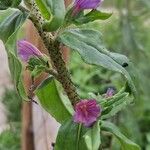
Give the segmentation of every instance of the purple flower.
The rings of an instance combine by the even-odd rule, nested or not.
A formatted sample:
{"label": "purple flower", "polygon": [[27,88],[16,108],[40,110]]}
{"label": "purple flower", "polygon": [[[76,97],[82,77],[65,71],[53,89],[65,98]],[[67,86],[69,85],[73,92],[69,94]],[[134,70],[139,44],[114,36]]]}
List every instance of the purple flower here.
{"label": "purple flower", "polygon": [[74,5],[74,9],[73,14],[76,14],[85,9],[96,9],[100,4],[103,0],[75,0]]}
{"label": "purple flower", "polygon": [[90,100],[82,100],[78,103],[77,103],[75,107],[74,122],[79,123],[83,123],[86,127],[90,127],[97,119],[100,115],[101,113],[101,109],[99,105],[97,104],[96,100],[92,99]]}
{"label": "purple flower", "polygon": [[106,98],[111,97],[115,94],[115,90],[112,88],[108,88],[105,96]]}
{"label": "purple flower", "polygon": [[25,40],[21,40],[17,42],[18,50],[18,54],[22,60],[26,62],[32,57],[40,57],[44,55],[33,45],[27,41]]}

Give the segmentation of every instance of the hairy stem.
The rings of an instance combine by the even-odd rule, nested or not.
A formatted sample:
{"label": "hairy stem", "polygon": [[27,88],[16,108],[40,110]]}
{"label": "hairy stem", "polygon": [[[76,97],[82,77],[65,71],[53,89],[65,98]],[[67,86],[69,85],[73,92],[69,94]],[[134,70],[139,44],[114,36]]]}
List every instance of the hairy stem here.
{"label": "hairy stem", "polygon": [[51,33],[45,32],[43,31],[42,26],[44,21],[42,17],[40,12],[39,12],[38,8],[35,3],[32,3],[31,10],[31,14],[30,18],[32,21],[35,27],[37,28],[38,32],[42,39],[44,44],[47,49],[49,53],[49,55],[54,66],[58,74],[57,78],[62,85],[68,97],[73,105],[80,99],[76,91],[76,89],[74,85],[71,80],[70,75],[66,67],[66,65],[62,57],[62,55],[60,51],[60,43],[57,41],[53,40],[53,35]]}

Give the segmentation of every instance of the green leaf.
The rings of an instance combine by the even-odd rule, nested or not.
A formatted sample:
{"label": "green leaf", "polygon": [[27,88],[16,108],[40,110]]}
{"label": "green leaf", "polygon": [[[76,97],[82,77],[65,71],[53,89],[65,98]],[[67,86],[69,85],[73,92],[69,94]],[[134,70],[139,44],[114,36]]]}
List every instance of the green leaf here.
{"label": "green leaf", "polygon": [[34,77],[34,78],[40,76],[38,75],[42,75],[40,74],[45,71],[45,66],[44,68],[41,64],[40,66],[35,66],[35,67],[31,73],[31,76]]}
{"label": "green leaf", "polygon": [[150,143],[150,133],[149,131],[146,135],[146,138],[149,143]]}
{"label": "green leaf", "polygon": [[[22,0],[12,0],[12,7],[16,7],[20,4]],[[5,0],[5,1],[6,1],[7,0]]]}
{"label": "green leaf", "polygon": [[149,150],[150,148],[150,144],[146,145],[146,150]]}
{"label": "green leaf", "polygon": [[77,18],[74,20],[75,24],[80,25],[91,22],[97,20],[105,20],[109,18],[110,16],[111,18],[112,13],[107,13],[96,10],[93,10],[91,11],[85,15],[81,15]]}
{"label": "green leaf", "polygon": [[105,107],[104,106],[101,118],[103,119],[107,119],[114,116],[114,115],[120,111],[124,108],[129,104],[130,104],[132,99],[129,98],[129,94],[127,93],[123,93],[119,95],[114,97],[106,102]]}
{"label": "green leaf", "polygon": [[41,12],[42,16],[47,20],[50,20],[52,16],[50,15],[52,15],[51,12],[51,8],[47,6],[46,0],[35,0],[36,3],[38,7]]}
{"label": "green leaf", "polygon": [[99,147],[101,143],[100,132],[100,130],[99,121],[95,123],[93,127],[89,128],[86,128],[84,127],[80,124],[75,123],[71,120],[68,120],[60,127],[56,141],[55,148],[55,150],[62,150],[60,149],[69,150],[98,150]]}
{"label": "green leaf", "polygon": [[132,79],[126,68],[122,67],[123,64],[121,64],[122,62],[127,63],[130,61],[124,56],[120,54],[116,55],[115,55],[107,50],[102,43],[101,36],[101,35],[98,31],[87,29],[69,29],[60,34],[59,38],[61,41],[63,43],[74,50],[76,50],[81,56],[86,63],[93,65],[101,66],[108,69],[119,72],[120,73],[124,75],[124,76],[127,80],[131,90],[132,90],[132,92],[136,97],[136,90]]}
{"label": "green leaf", "polygon": [[8,57],[9,65],[10,70],[12,78],[15,84],[17,90],[19,94],[24,100],[28,98],[27,97],[23,86],[22,79],[22,66],[20,61],[17,57],[17,49],[16,45],[17,39],[17,33],[18,31],[25,21],[27,17],[27,14],[23,13],[20,11],[16,9],[8,9],[6,10],[1,10],[0,13],[0,39],[4,42]]}
{"label": "green leaf", "polygon": [[16,33],[23,24],[27,18],[27,14],[26,13],[22,13],[22,12],[16,9],[10,8],[6,10],[1,10],[0,13],[0,38],[4,43],[5,44],[13,34],[17,34]]}
{"label": "green leaf", "polygon": [[[62,100],[60,96],[60,95],[56,86],[56,84],[53,77],[51,75],[50,77],[43,81],[40,86],[36,89],[35,94],[37,95],[40,102],[43,108],[49,113],[60,123],[61,123],[68,119],[72,116],[73,110],[73,109],[69,100],[65,99],[65,103],[63,98]],[[72,112],[68,109],[68,108],[72,108]]]}
{"label": "green leaf", "polygon": [[42,72],[45,72],[48,68],[49,70],[48,58],[45,56],[44,58],[43,56],[39,58],[37,57],[31,57],[28,62],[28,66],[26,68],[31,71],[31,76],[35,78],[35,77],[39,76]]}
{"label": "green leaf", "polygon": [[56,141],[55,147],[54,150],[63,150],[61,149],[66,150],[86,150],[87,148],[84,141],[84,137],[83,137],[85,133],[86,133],[88,129],[78,124],[73,122],[72,120],[69,120],[67,121],[60,127]]}
{"label": "green leaf", "polygon": [[3,10],[8,8],[9,7],[17,7],[21,2],[21,0],[0,0],[0,10]]}
{"label": "green leaf", "polygon": [[100,128],[99,121],[97,121],[92,128],[91,128],[86,132],[84,136],[83,135],[87,148],[87,150],[98,150],[100,146],[101,142],[100,132]]}
{"label": "green leaf", "polygon": [[[11,74],[13,80],[17,91],[20,96],[23,100],[27,100],[27,96],[25,92],[24,86],[22,80],[22,65],[18,58],[10,51],[7,52],[9,63],[9,67]],[[8,45],[9,44],[6,44],[6,50]]]}
{"label": "green leaf", "polygon": [[111,97],[109,97],[105,99],[100,100],[103,102],[100,102],[100,105],[104,108],[106,108],[113,105],[114,103],[118,102],[125,97],[127,97],[129,94],[125,92],[121,93],[118,93],[115,95]]}
{"label": "green leaf", "polygon": [[46,0],[47,5],[50,9],[51,7],[52,19],[44,23],[46,24],[43,25],[43,29],[47,31],[54,31],[58,29],[63,23],[65,15],[65,7],[64,0],[57,0],[53,1],[51,0]]}
{"label": "green leaf", "polygon": [[0,0],[0,10],[6,9],[11,6],[12,1],[10,0]]}
{"label": "green leaf", "polygon": [[108,132],[112,133],[119,141],[121,145],[122,150],[141,150],[141,149],[138,145],[131,141],[121,133],[117,127],[113,124],[109,122],[105,121],[101,121],[101,129]]}

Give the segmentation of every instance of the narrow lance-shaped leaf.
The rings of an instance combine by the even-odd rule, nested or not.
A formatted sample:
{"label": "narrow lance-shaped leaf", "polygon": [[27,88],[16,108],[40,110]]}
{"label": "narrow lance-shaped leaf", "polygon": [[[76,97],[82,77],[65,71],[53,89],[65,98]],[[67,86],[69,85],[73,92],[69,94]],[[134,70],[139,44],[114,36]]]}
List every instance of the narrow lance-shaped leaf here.
{"label": "narrow lance-shaped leaf", "polygon": [[[22,65],[21,63],[18,59],[13,53],[9,51],[8,53],[7,51],[7,53],[9,60],[9,67],[13,81],[14,81],[14,84],[18,93],[21,97],[23,100],[28,100],[27,95],[26,95],[22,79]],[[6,44],[6,48],[7,50],[7,46]]]}
{"label": "narrow lance-shaped leaf", "polygon": [[3,42],[5,45],[6,50],[7,52],[9,64],[10,71],[17,90],[19,94],[23,99],[27,99],[27,98],[22,81],[22,66],[20,61],[17,57],[17,49],[16,45],[17,41],[17,33],[20,28],[23,24],[28,16],[27,14],[23,13],[20,11],[16,9],[6,9],[8,10],[4,10],[0,11],[0,38]]}
{"label": "narrow lance-shaped leaf", "polygon": [[109,18],[110,16],[111,18],[112,13],[108,13],[102,12],[98,10],[95,10],[95,9],[91,11],[85,15],[84,14],[79,16],[79,17],[74,20],[74,22],[76,25],[80,25],[95,21],[96,20],[105,20]]}
{"label": "narrow lance-shaped leaf", "polygon": [[101,35],[98,31],[86,29],[69,29],[60,34],[59,38],[62,43],[63,43],[74,50],[76,50],[81,56],[86,63],[93,65],[101,66],[111,70],[116,71],[124,75],[128,82],[130,88],[133,94],[136,96],[136,90],[132,79],[130,75],[127,70],[124,67],[123,68],[121,63],[124,63],[122,62],[129,64],[129,60],[125,56],[120,54],[116,55],[115,55],[107,50],[102,43],[101,36]]}
{"label": "narrow lance-shaped leaf", "polygon": [[5,44],[13,34],[15,34],[25,21],[27,17],[27,14],[26,13],[22,13],[22,12],[16,9],[10,8],[6,10],[1,10],[0,13],[0,38],[4,43]]}
{"label": "narrow lance-shaped leaf", "polygon": [[110,118],[112,117],[124,108],[133,101],[132,100],[131,98],[130,98],[128,93],[123,93],[117,96],[112,98],[113,99],[105,100],[107,101],[104,108],[103,109],[102,115],[101,118],[104,119]]}
{"label": "narrow lance-shaped leaf", "polygon": [[121,145],[122,150],[141,150],[141,149],[138,145],[131,141],[121,133],[117,127],[112,123],[105,121],[101,121],[101,129],[108,132],[112,133],[119,141]]}

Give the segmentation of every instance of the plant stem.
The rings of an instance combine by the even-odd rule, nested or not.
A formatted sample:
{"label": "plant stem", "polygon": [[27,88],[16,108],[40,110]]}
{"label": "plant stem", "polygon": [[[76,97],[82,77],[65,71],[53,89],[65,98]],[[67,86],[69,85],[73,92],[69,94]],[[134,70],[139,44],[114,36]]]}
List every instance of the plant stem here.
{"label": "plant stem", "polygon": [[18,8],[19,10],[25,12],[29,13],[29,10],[28,10],[24,7],[21,5],[19,5]]}
{"label": "plant stem", "polygon": [[79,149],[79,144],[80,138],[81,134],[80,136],[81,133],[82,125],[80,122],[78,129],[77,136],[77,150]]}
{"label": "plant stem", "polygon": [[58,80],[62,85],[66,93],[72,104],[73,105],[80,100],[80,99],[76,91],[76,89],[72,81],[71,82],[70,74],[67,69],[66,66],[66,65],[62,57],[62,55],[60,51],[60,44],[59,42],[54,40],[53,37],[54,36],[50,33],[46,32],[43,31],[42,26],[44,22],[44,20],[40,13],[38,8],[36,4],[33,1],[31,8],[32,8],[31,11],[30,19],[31,19],[35,27],[37,28],[38,32],[42,39],[44,44],[47,49],[49,53],[49,55],[54,66],[58,74]]}

